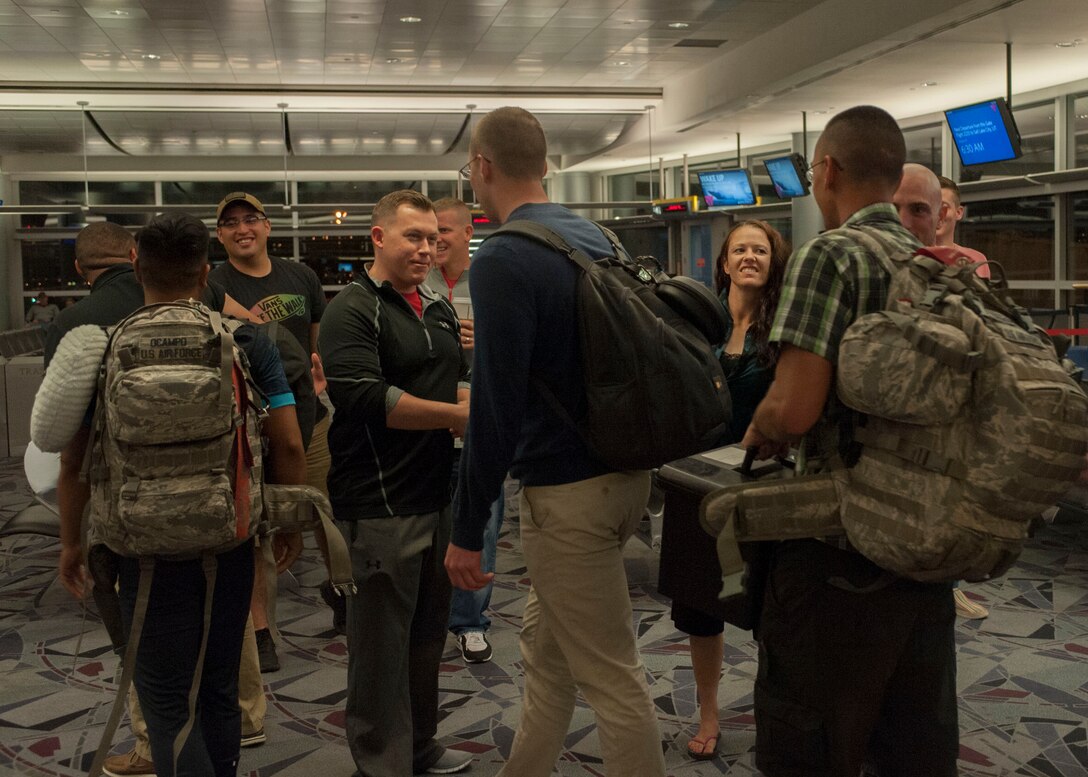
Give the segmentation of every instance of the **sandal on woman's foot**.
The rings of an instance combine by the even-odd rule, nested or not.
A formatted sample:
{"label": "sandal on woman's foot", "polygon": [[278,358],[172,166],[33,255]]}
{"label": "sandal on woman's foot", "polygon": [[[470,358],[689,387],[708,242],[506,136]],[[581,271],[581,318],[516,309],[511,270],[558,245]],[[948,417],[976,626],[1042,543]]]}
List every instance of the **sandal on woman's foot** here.
{"label": "sandal on woman's foot", "polygon": [[695,760],[704,761],[714,759],[717,755],[720,733],[720,731],[704,739],[702,739],[697,736],[692,738],[689,742],[687,748],[689,756]]}

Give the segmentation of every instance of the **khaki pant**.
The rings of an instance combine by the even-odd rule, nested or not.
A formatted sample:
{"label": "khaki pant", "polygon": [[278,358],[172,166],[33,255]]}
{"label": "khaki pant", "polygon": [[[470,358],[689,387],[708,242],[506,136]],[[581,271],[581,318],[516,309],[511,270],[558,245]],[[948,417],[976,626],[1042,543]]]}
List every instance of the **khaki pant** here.
{"label": "khaki pant", "polygon": [[[239,705],[242,715],[241,731],[243,736],[255,733],[263,728],[267,705],[260,673],[259,661],[252,617],[248,617],[245,627],[239,673]],[[134,685],[130,685],[128,695],[129,714],[133,733],[136,739],[135,750],[139,757],[149,762],[153,760],[149,744],[147,727],[138,700]]]}
{"label": "khaki pant", "polygon": [[561,753],[579,690],[596,713],[605,771],[611,777],[663,777],[665,770],[660,733],[633,630],[631,605],[622,555],[625,543],[637,527],[649,496],[649,474],[643,471],[611,474],[559,486],[525,487],[520,511],[522,550],[532,584],[525,610],[520,645],[526,677],[521,716],[509,759],[499,777],[548,777]]}

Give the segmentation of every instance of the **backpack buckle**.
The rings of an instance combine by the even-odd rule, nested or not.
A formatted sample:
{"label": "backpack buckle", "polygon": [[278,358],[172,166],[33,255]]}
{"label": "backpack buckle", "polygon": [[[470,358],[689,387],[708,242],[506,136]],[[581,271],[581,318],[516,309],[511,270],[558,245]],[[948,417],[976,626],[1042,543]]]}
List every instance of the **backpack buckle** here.
{"label": "backpack buckle", "polygon": [[921,299],[915,307],[926,310],[931,310],[945,298],[949,292],[948,287],[943,284],[930,284]]}

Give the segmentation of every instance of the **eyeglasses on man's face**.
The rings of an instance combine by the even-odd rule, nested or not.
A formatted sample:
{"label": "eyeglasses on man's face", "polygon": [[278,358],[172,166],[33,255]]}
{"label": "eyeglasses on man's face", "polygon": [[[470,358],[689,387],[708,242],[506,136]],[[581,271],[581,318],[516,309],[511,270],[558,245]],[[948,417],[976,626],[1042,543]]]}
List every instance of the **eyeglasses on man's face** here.
{"label": "eyeglasses on man's face", "polygon": [[267,216],[260,214],[249,214],[241,218],[235,217],[224,219],[219,222],[218,226],[225,229],[232,230],[237,228],[241,225],[248,227],[252,227],[263,221],[267,221]]}
{"label": "eyeglasses on man's face", "polygon": [[806,170],[805,175],[807,181],[811,184],[814,182],[814,170],[819,166],[829,161],[840,172],[844,171],[844,169],[840,163],[832,157],[826,156],[824,158],[814,163]]}
{"label": "eyeglasses on man's face", "polygon": [[810,185],[814,182],[814,172],[815,168],[822,164],[826,163],[827,157],[814,163],[808,167],[805,173],[806,179]]}
{"label": "eyeglasses on man's face", "polygon": [[462,179],[468,181],[471,176],[471,165],[478,159],[482,159],[490,164],[491,160],[481,154],[477,154],[459,170],[459,174]]}

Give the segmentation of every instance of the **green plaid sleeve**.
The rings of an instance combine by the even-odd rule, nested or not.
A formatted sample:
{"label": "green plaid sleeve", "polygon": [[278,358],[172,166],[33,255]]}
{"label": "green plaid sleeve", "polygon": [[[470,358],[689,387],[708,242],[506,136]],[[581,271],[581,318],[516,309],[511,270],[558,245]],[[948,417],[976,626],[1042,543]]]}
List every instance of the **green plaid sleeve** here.
{"label": "green plaid sleeve", "polygon": [[846,250],[841,243],[827,234],[811,240],[800,248],[790,260],[778,308],[769,336],[770,340],[793,345],[822,357],[834,363],[843,333],[854,317],[853,291],[843,271],[848,259]]}

